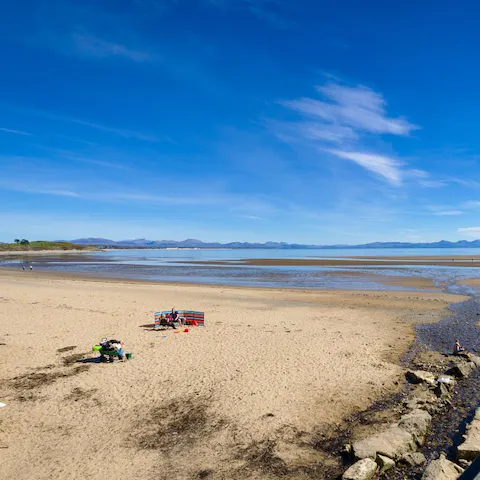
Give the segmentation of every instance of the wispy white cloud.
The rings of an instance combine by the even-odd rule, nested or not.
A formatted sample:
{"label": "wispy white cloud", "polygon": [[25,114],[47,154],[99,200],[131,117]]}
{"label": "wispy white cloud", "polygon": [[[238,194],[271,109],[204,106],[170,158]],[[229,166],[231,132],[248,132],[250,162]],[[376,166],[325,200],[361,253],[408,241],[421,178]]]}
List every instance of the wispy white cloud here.
{"label": "wispy white cloud", "polygon": [[455,216],[462,215],[466,213],[457,206],[447,205],[426,205],[425,207],[428,213],[428,214],[432,214],[438,216]]}
{"label": "wispy white cloud", "polygon": [[464,213],[463,211],[457,210],[447,210],[443,211],[440,211],[434,212],[434,215],[441,216],[452,216],[463,215]]}
{"label": "wispy white cloud", "polygon": [[294,24],[288,17],[288,16],[284,10],[287,5],[286,1],[280,0],[206,0],[206,4],[215,7],[235,12],[238,11],[245,11],[261,20],[265,21],[276,28],[283,29],[291,28]]}
{"label": "wispy white cloud", "polygon": [[75,197],[79,198],[81,195],[74,191],[61,189],[61,188],[40,188],[30,184],[29,185],[4,182],[0,183],[0,190],[7,190],[29,194],[49,195],[53,196],[70,197]]}
{"label": "wispy white cloud", "polygon": [[295,100],[279,101],[280,104],[306,117],[316,120],[320,128],[338,128],[338,125],[369,133],[378,134],[407,135],[419,127],[410,123],[405,119],[389,117],[386,111],[386,102],[382,95],[362,85],[352,87],[341,85],[337,83],[330,83],[316,88],[328,101],[323,101],[306,97]]}
{"label": "wispy white cloud", "polygon": [[132,169],[129,166],[122,163],[115,162],[82,156],[79,155],[71,151],[53,148],[49,148],[48,150],[54,152],[59,155],[62,159],[66,159],[75,162],[90,164],[110,169],[128,170]]}
{"label": "wispy white cloud", "polygon": [[251,215],[241,215],[238,217],[250,220],[263,220],[262,218],[257,216]]}
{"label": "wispy white cloud", "polygon": [[469,209],[476,209],[480,208],[480,201],[467,201],[462,204],[462,207]]}
{"label": "wispy white cloud", "polygon": [[144,132],[121,128],[119,128],[69,116],[43,110],[39,109],[32,109],[28,108],[14,107],[16,111],[31,115],[34,115],[58,122],[67,122],[80,125],[100,131],[109,133],[129,139],[136,139],[154,143],[167,142],[171,142],[172,140],[166,136]]}
{"label": "wispy white cloud", "polygon": [[100,58],[115,57],[123,58],[135,62],[140,63],[153,62],[159,60],[159,56],[150,52],[131,48],[119,43],[108,41],[89,33],[76,32],[72,35],[75,51],[81,55]]}
{"label": "wispy white cloud", "polygon": [[466,227],[458,228],[457,231],[458,233],[465,234],[471,236],[475,236],[475,237],[480,235],[480,226],[475,226],[477,227]]}
{"label": "wispy white cloud", "polygon": [[427,187],[434,187],[434,182],[424,170],[407,169],[406,162],[398,160],[394,156],[367,148],[365,140],[375,136],[385,135],[408,136],[412,131],[421,128],[402,117],[390,116],[387,112],[387,103],[383,95],[363,85],[351,86],[343,85],[337,77],[329,76],[329,83],[315,87],[323,99],[304,97],[292,100],[282,100],[278,103],[299,115],[299,119],[286,122],[267,122],[267,125],[274,134],[283,141],[314,147],[318,151],[326,151],[340,158],[354,162],[392,185],[398,186],[402,184],[402,180],[410,179]]}
{"label": "wispy white cloud", "polygon": [[24,131],[17,130],[5,128],[0,128],[0,131],[8,133],[20,135],[27,136],[32,136],[32,134]]}
{"label": "wispy white cloud", "polygon": [[447,182],[443,180],[428,180],[420,179],[418,182],[420,185],[426,188],[439,188],[443,187],[447,185]]}
{"label": "wispy white cloud", "polygon": [[480,186],[480,182],[476,180],[453,177],[449,177],[447,180],[450,182],[455,183],[459,185],[471,188],[479,188]]}
{"label": "wispy white cloud", "polygon": [[64,190],[59,190],[55,189],[49,190],[43,190],[39,189],[41,190],[36,190],[36,193],[40,193],[41,194],[59,196],[76,197],[80,197],[80,194],[77,193],[72,191]]}
{"label": "wispy white cloud", "polygon": [[399,185],[402,180],[402,170],[401,172],[402,163],[392,158],[385,156],[367,153],[329,149],[328,152],[338,157],[352,161],[366,169],[382,177],[393,185]]}
{"label": "wispy white cloud", "polygon": [[[266,207],[271,204],[265,199],[250,195],[237,194],[221,191],[218,187],[213,193],[209,188],[201,189],[193,182],[181,181],[185,191],[196,191],[195,195],[167,194],[156,193],[143,188],[139,185],[131,188],[123,184],[113,183],[105,179],[100,179],[93,184],[89,177],[76,179],[72,177],[63,180],[51,181],[45,181],[39,177],[35,176],[20,182],[16,179],[18,168],[10,173],[10,178],[5,178],[0,181],[0,190],[20,192],[29,195],[46,195],[77,198],[82,201],[92,201],[113,204],[124,204],[153,207],[216,207],[227,206],[231,209],[239,209],[244,208],[248,212],[266,211]],[[177,179],[163,179],[166,184],[174,184],[178,183]],[[252,220],[261,218],[250,214],[246,215],[238,214]],[[19,160],[28,161],[33,159],[27,157],[14,157]],[[50,174],[45,169],[44,174]]]}
{"label": "wispy white cloud", "polygon": [[280,139],[288,143],[297,142],[301,139],[303,141],[314,141],[330,143],[340,145],[347,143],[353,143],[361,138],[352,128],[340,125],[327,125],[312,121],[286,122],[275,120],[266,120],[265,124],[269,130],[275,134]]}
{"label": "wispy white cloud", "polygon": [[75,118],[65,118],[70,122],[86,126],[97,130],[115,134],[125,138],[134,138],[145,141],[152,142],[160,142],[167,141],[169,140],[165,137],[144,133],[139,132],[126,129],[122,129],[108,126]]}
{"label": "wispy white cloud", "polygon": [[90,198],[109,202],[132,203],[132,202],[136,203],[152,205],[170,205],[174,206],[195,205],[220,205],[227,201],[226,197],[219,195],[210,195],[198,193],[197,195],[160,195],[136,192],[114,192],[93,193],[89,195]]}

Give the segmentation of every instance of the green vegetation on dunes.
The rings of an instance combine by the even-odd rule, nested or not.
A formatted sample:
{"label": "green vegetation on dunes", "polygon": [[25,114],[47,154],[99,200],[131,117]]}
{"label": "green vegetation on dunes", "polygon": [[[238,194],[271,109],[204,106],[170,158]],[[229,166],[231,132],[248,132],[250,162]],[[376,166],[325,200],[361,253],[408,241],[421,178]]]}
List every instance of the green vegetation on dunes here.
{"label": "green vegetation on dunes", "polygon": [[20,240],[16,239],[14,243],[0,243],[0,251],[24,251],[47,250],[95,250],[95,247],[75,244],[68,242],[35,241],[30,242],[24,239]]}

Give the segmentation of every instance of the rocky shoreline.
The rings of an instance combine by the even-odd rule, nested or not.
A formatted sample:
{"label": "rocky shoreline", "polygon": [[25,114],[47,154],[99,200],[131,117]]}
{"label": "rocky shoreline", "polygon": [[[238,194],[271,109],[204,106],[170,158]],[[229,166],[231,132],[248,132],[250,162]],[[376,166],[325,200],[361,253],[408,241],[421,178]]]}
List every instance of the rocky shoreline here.
{"label": "rocky shoreline", "polygon": [[[349,466],[342,476],[342,480],[369,480],[373,478],[383,478],[393,480],[453,480],[458,478],[466,467],[480,454],[480,410],[475,414],[480,398],[480,357],[473,354],[467,357],[449,355],[454,339],[458,338],[473,352],[480,337],[480,330],[477,326],[480,313],[480,299],[473,298],[465,302],[451,306],[452,315],[436,323],[417,327],[417,343],[407,355],[406,362],[409,367],[406,371],[404,388],[395,401],[387,402],[384,409],[380,409],[385,422],[374,421],[374,432],[361,432],[345,445],[343,453]],[[466,425],[472,421],[464,437]]]}

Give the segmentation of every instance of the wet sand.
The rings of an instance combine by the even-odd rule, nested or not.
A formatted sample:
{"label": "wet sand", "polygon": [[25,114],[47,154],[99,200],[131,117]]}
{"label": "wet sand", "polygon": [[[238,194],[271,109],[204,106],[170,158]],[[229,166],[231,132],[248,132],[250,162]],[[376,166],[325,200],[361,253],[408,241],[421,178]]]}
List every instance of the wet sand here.
{"label": "wet sand", "polygon": [[[382,396],[396,390],[403,373],[397,362],[413,339],[413,324],[436,321],[448,303],[462,301],[462,297],[435,293],[287,290],[175,285],[84,279],[32,272],[0,271],[0,345],[3,363],[0,373],[2,399],[8,406],[0,410],[3,477],[25,480],[98,478],[101,469],[110,464],[123,477],[147,480],[207,478],[215,480],[281,478],[280,472],[296,475],[303,467],[317,466],[314,478],[326,478],[333,461],[318,445],[318,433]],[[206,327],[178,334],[151,331],[154,310],[174,307],[206,311]],[[92,358],[91,347],[104,336],[124,340],[135,358],[125,364],[75,363],[80,358]]]}
{"label": "wet sand", "polygon": [[337,266],[341,267],[356,266],[422,266],[426,265],[433,266],[476,267],[480,267],[480,257],[411,257],[411,259],[405,259],[405,257],[351,257],[353,258],[319,259],[283,259],[263,258],[246,259],[231,261],[195,261],[175,262],[193,265],[234,265],[267,266]]}
{"label": "wet sand", "polygon": [[[385,275],[374,273],[369,273],[362,271],[330,271],[328,272],[323,272],[323,276],[333,278],[337,277],[342,278],[348,277],[362,279],[371,282],[376,282],[378,286],[393,287],[398,287],[405,290],[421,290],[435,292],[443,292],[442,287],[435,284],[432,279],[424,277]],[[101,276],[74,271],[66,272],[64,271],[60,272],[49,270],[34,270],[33,275],[41,275],[41,278],[88,280],[94,282],[102,282],[130,284],[160,283],[156,281],[128,278],[118,278],[108,277],[108,274]],[[251,287],[223,284],[220,276],[217,282],[213,285],[205,284],[205,288],[227,287],[233,289],[242,289],[261,288],[265,290],[276,290],[275,288],[263,287]],[[23,273],[19,267],[15,268],[1,267],[0,272],[9,273],[15,275]],[[169,285],[199,285],[199,283],[189,281],[187,273],[185,281],[180,281],[168,282]],[[318,288],[304,288],[298,290],[309,290],[318,291]],[[467,284],[461,280],[458,284]],[[27,271],[28,276],[33,274]]]}

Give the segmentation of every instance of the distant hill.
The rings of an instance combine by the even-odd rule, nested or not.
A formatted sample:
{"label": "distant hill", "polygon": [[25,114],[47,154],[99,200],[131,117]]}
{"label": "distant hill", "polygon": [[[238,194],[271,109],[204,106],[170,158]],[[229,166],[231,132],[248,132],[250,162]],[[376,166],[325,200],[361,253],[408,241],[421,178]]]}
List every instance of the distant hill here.
{"label": "distant hill", "polygon": [[390,249],[403,248],[480,248],[480,240],[451,242],[443,240],[438,242],[426,243],[390,242],[378,242],[356,245],[315,245],[293,244],[282,242],[270,242],[260,243],[238,242],[223,243],[215,242],[205,242],[195,239],[187,239],[182,241],[166,240],[155,240],[139,239],[115,241],[109,239],[99,238],[83,238],[79,239],[71,240],[72,244],[112,248],[218,248],[241,249],[317,249],[321,248],[336,249],[352,248],[353,249],[371,249],[386,248]]}

